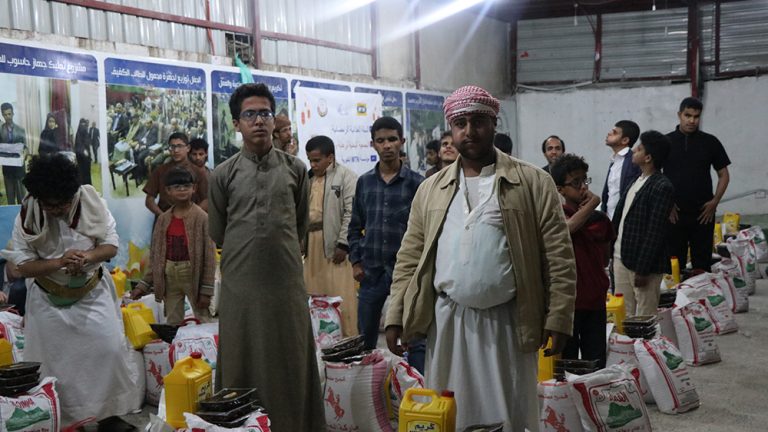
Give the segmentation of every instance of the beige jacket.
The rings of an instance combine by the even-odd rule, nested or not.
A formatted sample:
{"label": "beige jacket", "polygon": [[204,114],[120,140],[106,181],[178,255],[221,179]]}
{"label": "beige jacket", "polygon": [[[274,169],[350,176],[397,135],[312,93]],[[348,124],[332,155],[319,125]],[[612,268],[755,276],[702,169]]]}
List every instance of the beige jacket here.
{"label": "beige jacket", "polygon": [[[570,236],[565,221],[558,193],[550,176],[539,168],[510,157],[497,150],[496,189],[514,269],[517,290],[514,314],[517,324],[517,336],[522,349],[527,352],[533,352],[542,344],[544,329],[571,335],[572,331],[576,284],[576,268]],[[394,325],[403,326],[403,341],[426,334],[434,318],[434,306],[436,295],[434,283],[437,242],[453,197],[457,190],[461,157],[457,162],[427,179],[419,188],[413,201],[407,230],[397,257],[389,299],[390,303],[385,322],[387,326]]]}
{"label": "beige jacket", "polygon": [[[189,212],[182,218],[187,238],[192,274],[192,282],[191,299],[198,299],[200,295],[212,296],[214,292],[215,272],[215,245],[209,235],[208,214],[197,205],[193,204]],[[156,298],[165,299],[165,293],[166,234],[173,217],[173,206],[158,217],[153,230],[150,257],[142,283],[137,286],[145,292],[154,291]]]}
{"label": "beige jacket", "polygon": [[352,204],[356,188],[357,176],[353,171],[336,162],[333,166],[329,167],[325,174],[326,178],[324,189],[323,212],[323,233],[324,253],[326,258],[331,259],[335,252],[336,245],[348,246],[347,234],[352,212]]}

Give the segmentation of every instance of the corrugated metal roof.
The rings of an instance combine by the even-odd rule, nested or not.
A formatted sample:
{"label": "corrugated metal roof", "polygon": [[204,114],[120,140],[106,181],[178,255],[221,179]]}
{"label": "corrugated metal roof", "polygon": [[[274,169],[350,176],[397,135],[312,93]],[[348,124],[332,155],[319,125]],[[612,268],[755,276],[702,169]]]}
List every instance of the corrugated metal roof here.
{"label": "corrugated metal roof", "polygon": [[[7,0],[0,5],[0,27],[54,34],[121,43],[126,43],[188,52],[207,53],[211,52],[206,29],[191,26],[97,10],[45,0]],[[205,0],[103,0],[109,3],[193,18],[202,19],[206,17]],[[210,8],[211,21],[246,27],[250,27],[252,17],[251,0],[212,0]],[[224,55],[226,51],[224,31],[212,31],[214,51],[217,55]]]}
{"label": "corrugated metal roof", "polygon": [[[591,27],[585,16],[579,16],[575,27],[573,18],[556,18],[519,21],[518,25],[517,56],[517,82],[524,83],[554,81],[588,81],[592,79],[594,66],[594,35]],[[595,17],[591,17],[594,23]]]}
{"label": "corrugated metal roof", "polygon": [[[260,27],[262,31],[283,33],[348,45],[366,49],[371,49],[371,16],[369,7],[363,7],[341,14],[334,14],[329,4],[312,0],[272,0],[260,2]],[[371,55],[300,43],[262,38],[262,62],[270,64],[312,69],[347,74],[371,74]],[[342,3],[332,2],[337,5]]]}
{"label": "corrugated metal roof", "polygon": [[768,66],[768,0],[725,3],[721,4],[720,57],[720,71],[725,72],[749,70],[760,66],[764,67]]}
{"label": "corrugated metal roof", "polygon": [[699,6],[701,40],[700,39],[701,51],[701,58],[702,62],[711,64],[702,67],[703,76],[707,79],[714,76],[715,70],[715,38],[716,34],[715,29],[715,11],[716,7],[714,3],[704,4]]}
{"label": "corrugated metal roof", "polygon": [[687,23],[687,8],[676,8],[650,11],[609,14],[603,15],[603,31],[601,79],[612,79],[685,76],[686,72]]}

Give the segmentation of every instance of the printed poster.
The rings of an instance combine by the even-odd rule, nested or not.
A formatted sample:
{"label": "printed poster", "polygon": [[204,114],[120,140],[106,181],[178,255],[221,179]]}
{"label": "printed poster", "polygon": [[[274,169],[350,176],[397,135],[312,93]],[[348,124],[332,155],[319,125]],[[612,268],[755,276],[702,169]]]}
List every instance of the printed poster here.
{"label": "printed poster", "polygon": [[31,157],[42,152],[63,152],[78,164],[82,184],[92,184],[97,190],[102,191],[101,171],[98,161],[100,157],[99,136],[97,129],[92,139],[93,127],[100,122],[98,103],[98,66],[96,58],[91,55],[17,45],[12,43],[0,43],[0,110],[2,114],[0,123],[0,247],[6,247],[10,238],[14,221],[19,212],[19,205],[26,194],[22,181]]}
{"label": "printed poster", "polygon": [[[310,88],[300,86],[295,88],[297,112],[297,124],[299,143],[305,143],[314,136],[323,135],[330,137],[335,143],[336,160],[360,175],[372,169],[378,159],[377,154],[371,145],[370,128],[374,121],[382,115],[382,98],[381,94],[356,93]],[[305,153],[303,159],[306,164]]]}
{"label": "printed poster", "polygon": [[376,88],[356,87],[354,92],[365,93],[376,93],[382,95],[383,99],[382,105],[383,111],[383,116],[393,117],[399,121],[404,126],[403,109],[403,94],[401,91],[377,89]]}
{"label": "printed poster", "polygon": [[443,107],[444,97],[435,95],[407,92],[406,97],[406,121],[405,130],[407,135],[405,146],[405,150],[412,169],[424,175],[428,167],[426,163],[426,144],[432,140],[439,140],[442,134],[446,129]]}
{"label": "printed poster", "polygon": [[124,265],[130,279],[139,279],[146,268],[154,216],[145,206],[144,186],[154,169],[171,160],[168,139],[173,133],[183,132],[191,139],[199,138],[207,140],[208,120],[206,114],[206,75],[204,69],[198,68],[130,60],[110,57],[104,60],[106,87],[106,115],[104,127],[104,170],[108,173],[109,193],[105,193],[109,207],[116,220],[120,244],[117,257],[113,261]]}
{"label": "printed poster", "polygon": [[[212,122],[214,163],[217,165],[241,150],[243,140],[235,130],[228,103],[231,95],[237,87],[242,84],[240,72],[213,71],[211,75],[213,114]],[[287,79],[278,77],[257,74],[253,74],[254,82],[267,84],[275,99],[275,115],[284,115],[289,116],[288,85]]]}

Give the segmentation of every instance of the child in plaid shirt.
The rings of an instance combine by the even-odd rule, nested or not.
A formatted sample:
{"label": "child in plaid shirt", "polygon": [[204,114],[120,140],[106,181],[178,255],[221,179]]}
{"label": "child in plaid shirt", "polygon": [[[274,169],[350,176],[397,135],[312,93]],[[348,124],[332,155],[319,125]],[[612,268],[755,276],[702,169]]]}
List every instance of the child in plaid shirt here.
{"label": "child in plaid shirt", "polygon": [[627,316],[638,315],[656,315],[658,304],[661,279],[664,273],[669,273],[670,261],[665,249],[668,226],[668,220],[673,204],[674,187],[668,178],[659,171],[670,153],[670,141],[666,136],[656,131],[646,131],[640,135],[640,141],[633,149],[632,162],[641,168],[641,175],[621,198],[614,213],[613,223],[618,235],[614,248],[614,265],[615,291],[624,295]]}

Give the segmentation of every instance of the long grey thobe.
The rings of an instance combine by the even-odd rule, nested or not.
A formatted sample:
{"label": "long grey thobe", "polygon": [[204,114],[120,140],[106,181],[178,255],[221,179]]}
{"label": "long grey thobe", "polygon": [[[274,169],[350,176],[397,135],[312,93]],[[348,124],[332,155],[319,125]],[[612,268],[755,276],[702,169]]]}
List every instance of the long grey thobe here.
{"label": "long grey thobe", "polygon": [[305,165],[294,157],[273,148],[260,159],[254,154],[244,149],[217,167],[212,174],[209,191],[209,211],[210,235],[215,242],[223,247],[221,261],[221,287],[219,304],[220,334],[216,375],[218,388],[231,387],[256,387],[272,422],[272,429],[276,431],[324,431],[325,423],[321,389],[304,281],[299,239],[304,238],[308,223],[308,177]]}

